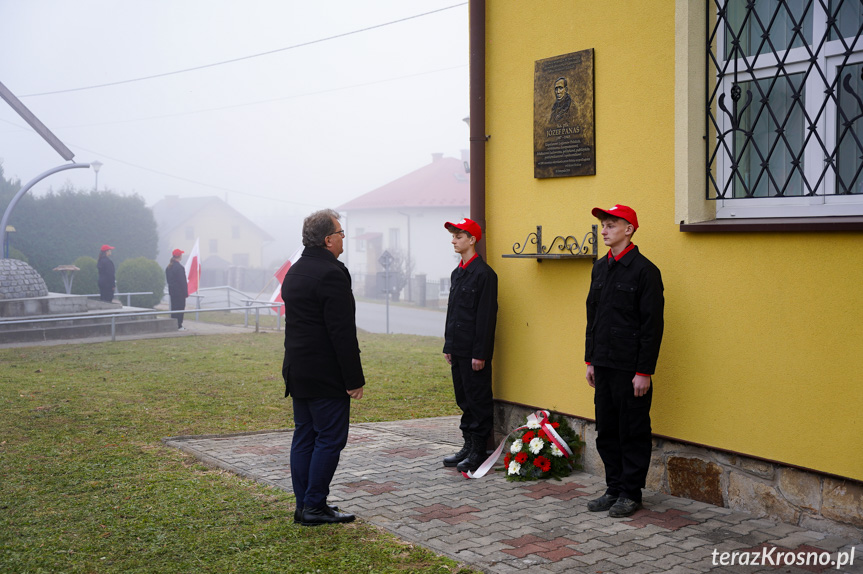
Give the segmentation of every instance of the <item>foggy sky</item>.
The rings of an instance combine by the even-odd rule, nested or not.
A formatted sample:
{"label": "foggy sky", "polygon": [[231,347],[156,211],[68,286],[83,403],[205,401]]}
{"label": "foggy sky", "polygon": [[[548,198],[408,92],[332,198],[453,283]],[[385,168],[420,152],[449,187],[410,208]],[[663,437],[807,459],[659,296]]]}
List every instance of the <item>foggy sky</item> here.
{"label": "foggy sky", "polygon": [[[0,0],[0,80],[76,154],[75,162],[103,161],[98,177],[99,189],[141,195],[150,206],[167,195],[220,197],[274,235],[288,254],[296,248],[293,229],[306,213],[324,207],[334,207],[429,163],[434,152],[456,157],[469,146],[467,125],[461,120],[468,115],[468,3],[457,0],[85,0]],[[22,184],[65,161],[4,103],[0,100],[0,156],[7,178],[19,178]],[[36,194],[70,185],[78,189],[92,189],[95,181],[93,170],[72,169],[45,179],[30,192]],[[125,81],[188,69],[202,68],[129,83]],[[117,85],[76,90],[113,82]]]}

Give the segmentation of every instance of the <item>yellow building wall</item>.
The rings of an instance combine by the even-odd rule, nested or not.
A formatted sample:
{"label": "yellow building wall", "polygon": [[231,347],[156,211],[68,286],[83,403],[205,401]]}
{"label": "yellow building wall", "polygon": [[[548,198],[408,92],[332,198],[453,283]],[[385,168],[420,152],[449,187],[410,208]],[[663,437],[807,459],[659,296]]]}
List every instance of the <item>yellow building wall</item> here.
{"label": "yellow building wall", "polygon": [[[195,239],[186,239],[186,227],[190,226],[194,228],[194,234],[200,241],[201,260],[206,261],[210,256],[216,255],[233,265],[233,254],[249,254],[249,268],[263,268],[262,255],[262,248],[265,241],[259,230],[244,219],[238,218],[235,212],[215,204],[204,209],[175,229],[169,236],[171,249],[178,247],[186,252],[183,261],[193,249]],[[211,252],[210,239],[217,239],[217,252]],[[233,238],[233,226],[239,226],[239,238]]]}
{"label": "yellow building wall", "polygon": [[[675,217],[675,0],[594,2],[536,0],[532,2],[486,2],[486,132],[492,136],[487,143],[486,208],[488,260],[500,276],[499,317],[494,364],[494,390],[496,398],[593,418],[593,392],[584,379],[585,301],[590,280],[591,260],[502,259],[540,224],[547,245],[555,235],[583,236],[594,222],[589,210],[624,203],[637,210],[641,227],[633,238],[639,249],[661,269],[665,288],[665,332],[654,383],[653,432],[662,435],[863,481],[863,459],[858,450],[863,431],[863,388],[861,384],[863,259],[860,233],[759,233],[703,234],[681,233]],[[533,77],[534,61],[591,48],[595,50],[596,175],[539,180],[533,177]],[[600,240],[599,255],[607,253]]]}

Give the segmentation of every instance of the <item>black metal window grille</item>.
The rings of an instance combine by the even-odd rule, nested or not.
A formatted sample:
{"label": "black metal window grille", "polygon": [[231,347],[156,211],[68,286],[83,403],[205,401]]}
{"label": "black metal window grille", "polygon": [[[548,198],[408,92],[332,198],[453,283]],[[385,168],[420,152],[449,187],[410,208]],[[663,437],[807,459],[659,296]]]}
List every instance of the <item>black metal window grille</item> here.
{"label": "black metal window grille", "polygon": [[707,199],[772,198],[863,194],[863,39],[863,0],[707,0],[707,148]]}

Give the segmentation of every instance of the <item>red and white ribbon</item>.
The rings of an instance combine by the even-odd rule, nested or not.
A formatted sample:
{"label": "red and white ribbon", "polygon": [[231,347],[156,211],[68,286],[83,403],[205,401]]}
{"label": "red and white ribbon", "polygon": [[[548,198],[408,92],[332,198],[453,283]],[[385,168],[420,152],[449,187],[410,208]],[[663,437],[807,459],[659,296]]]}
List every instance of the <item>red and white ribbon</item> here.
{"label": "red and white ribbon", "polygon": [[511,431],[500,443],[496,449],[475,471],[471,472],[462,473],[466,478],[473,479],[480,478],[486,474],[492,467],[501,454],[508,440],[512,434],[536,424],[543,430],[548,438],[567,458],[573,454],[570,448],[554,429],[549,421],[550,412],[542,409],[531,414],[527,418],[527,424],[519,427]]}

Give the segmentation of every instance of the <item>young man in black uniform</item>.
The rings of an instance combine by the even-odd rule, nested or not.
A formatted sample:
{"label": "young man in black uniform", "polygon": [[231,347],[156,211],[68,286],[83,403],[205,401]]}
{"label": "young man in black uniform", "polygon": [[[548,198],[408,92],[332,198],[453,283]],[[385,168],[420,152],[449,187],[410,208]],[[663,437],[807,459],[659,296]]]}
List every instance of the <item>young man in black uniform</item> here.
{"label": "young man in black uniform", "polygon": [[607,257],[601,258],[594,264],[587,302],[587,319],[585,361],[587,365],[586,376],[589,385],[595,389],[596,445],[605,467],[607,489],[604,495],[588,503],[588,509],[593,512],[608,511],[611,517],[628,517],[640,508],[651,456],[652,441],[649,410],[652,398],[652,375],[655,371],[663,330],[663,285],[659,269],[638,251],[631,239],[638,226],[637,215],[631,207],[616,205],[608,210],[593,208],[592,215],[601,221],[603,242],[609,249]]}
{"label": "young man in black uniform", "polygon": [[452,273],[445,328],[444,358],[451,367],[456,401],[463,413],[460,426],[465,441],[462,449],[455,454],[444,459],[444,467],[456,466],[461,473],[475,471],[486,458],[486,443],[493,426],[493,404],[491,362],[493,351],[497,309],[497,275],[475,250],[476,242],[482,238],[480,225],[468,218],[455,223],[446,222],[444,227],[452,233],[452,245],[461,258],[459,265]]}

